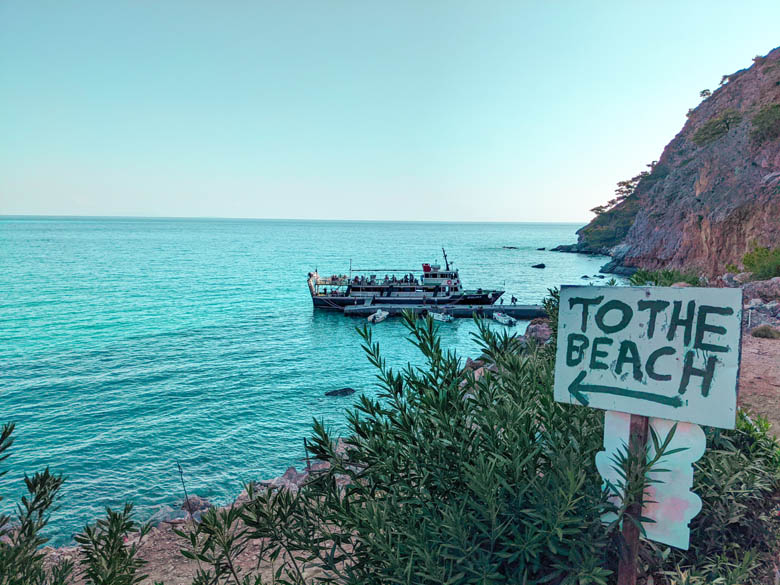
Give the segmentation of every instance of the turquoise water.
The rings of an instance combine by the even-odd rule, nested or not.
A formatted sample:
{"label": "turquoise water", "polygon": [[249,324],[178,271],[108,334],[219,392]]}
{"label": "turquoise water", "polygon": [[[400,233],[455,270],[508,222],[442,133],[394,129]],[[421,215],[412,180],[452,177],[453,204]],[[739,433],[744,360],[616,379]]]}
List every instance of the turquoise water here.
{"label": "turquoise water", "polygon": [[[372,393],[373,372],[362,353],[355,326],[363,322],[313,310],[305,280],[314,267],[324,274],[347,272],[350,257],[355,265],[419,269],[420,263],[441,259],[440,248],[444,245],[468,287],[501,287],[524,303],[539,303],[549,286],[582,283],[581,275],[594,275],[606,259],[536,250],[576,241],[574,224],[486,224],[160,219],[0,218],[0,420],[18,423],[9,474],[0,480],[0,494],[17,497],[22,475],[50,466],[68,477],[52,530],[57,542],[64,542],[106,506],[134,500],[142,518],[151,515],[158,506],[182,498],[176,462],[182,463],[189,491],[222,503],[240,492],[242,481],[272,477],[299,463],[312,417],[322,418],[338,430],[345,409],[356,397],[325,398],[324,391],[345,386]],[[391,364],[403,365],[418,358],[398,320],[389,320],[373,327]],[[468,356],[476,353],[470,320],[441,325],[444,344]],[[548,266],[543,270],[529,268],[540,261]]]}

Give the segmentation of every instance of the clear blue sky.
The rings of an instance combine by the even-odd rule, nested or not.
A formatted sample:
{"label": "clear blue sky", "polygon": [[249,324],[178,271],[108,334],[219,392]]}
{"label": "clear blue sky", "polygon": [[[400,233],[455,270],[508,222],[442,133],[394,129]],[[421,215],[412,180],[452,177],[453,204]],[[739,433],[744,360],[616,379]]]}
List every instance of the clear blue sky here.
{"label": "clear blue sky", "polygon": [[640,172],[682,127],[687,109],[699,103],[699,90],[716,88],[722,75],[749,66],[753,57],[780,45],[780,3],[776,1],[473,1],[306,1],[292,2],[165,0],[0,0],[0,214],[31,214],[523,221],[581,221],[590,218],[588,209],[610,198],[616,182]]}

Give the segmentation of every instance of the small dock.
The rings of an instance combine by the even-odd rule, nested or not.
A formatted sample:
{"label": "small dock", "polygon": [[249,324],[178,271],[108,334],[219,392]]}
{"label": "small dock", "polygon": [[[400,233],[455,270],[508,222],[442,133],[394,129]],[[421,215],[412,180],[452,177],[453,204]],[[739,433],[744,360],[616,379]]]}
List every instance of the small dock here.
{"label": "small dock", "polygon": [[475,314],[481,317],[491,317],[497,311],[519,320],[528,320],[540,317],[547,317],[546,313],[541,305],[457,305],[389,304],[352,305],[344,307],[345,316],[362,317],[367,317],[380,309],[389,312],[390,316],[399,316],[405,311],[410,311],[418,315],[426,311],[445,312],[456,318],[472,318]]}

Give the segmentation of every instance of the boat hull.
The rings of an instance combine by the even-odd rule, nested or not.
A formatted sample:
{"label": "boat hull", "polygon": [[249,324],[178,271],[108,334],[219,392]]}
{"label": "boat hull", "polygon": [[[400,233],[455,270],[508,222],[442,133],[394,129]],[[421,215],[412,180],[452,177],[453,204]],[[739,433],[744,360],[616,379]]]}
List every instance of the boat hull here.
{"label": "boat hull", "polygon": [[370,304],[372,306],[380,307],[384,304],[393,305],[429,305],[433,306],[448,305],[487,305],[494,304],[502,295],[504,291],[485,291],[472,293],[468,292],[456,295],[438,296],[376,296],[372,297],[364,296],[335,296],[317,295],[312,297],[314,307],[319,309],[342,310],[347,306]]}

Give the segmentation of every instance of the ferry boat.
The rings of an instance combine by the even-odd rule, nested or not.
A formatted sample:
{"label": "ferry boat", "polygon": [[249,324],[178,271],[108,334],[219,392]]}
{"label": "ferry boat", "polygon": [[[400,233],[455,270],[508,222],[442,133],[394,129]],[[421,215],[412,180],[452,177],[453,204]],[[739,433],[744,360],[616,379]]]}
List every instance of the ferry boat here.
{"label": "ferry boat", "polygon": [[422,272],[415,274],[414,270],[375,269],[351,270],[349,275],[320,276],[316,270],[308,274],[308,284],[314,308],[343,310],[344,306],[357,305],[407,304],[412,305],[487,305],[495,303],[504,292],[500,290],[484,289],[465,289],[461,281],[458,270],[451,266],[445,252],[442,248],[445,264],[444,268],[437,264],[422,263]]}

